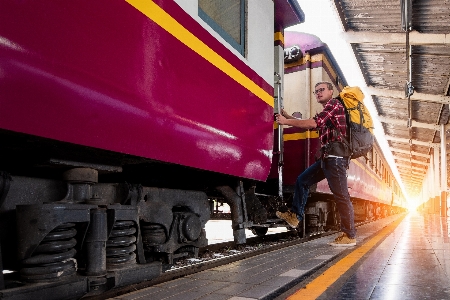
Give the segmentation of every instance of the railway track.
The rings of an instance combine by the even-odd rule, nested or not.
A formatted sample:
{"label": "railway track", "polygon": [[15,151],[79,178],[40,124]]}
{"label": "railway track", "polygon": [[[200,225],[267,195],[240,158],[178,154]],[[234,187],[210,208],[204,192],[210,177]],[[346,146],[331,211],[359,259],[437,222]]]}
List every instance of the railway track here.
{"label": "railway track", "polygon": [[[268,235],[260,237],[259,236],[248,238],[246,244],[241,245],[237,245],[232,241],[222,243],[212,244],[206,247],[199,249],[199,258],[193,258],[177,261],[174,265],[167,269],[163,270],[162,275],[155,279],[119,289],[115,289],[96,296],[85,298],[91,300],[101,300],[106,299],[155,285],[206,270],[234,262],[268,252],[306,242],[336,233],[338,231],[330,231],[318,233],[301,238],[296,230]],[[356,227],[366,224],[372,221],[358,222]]]}

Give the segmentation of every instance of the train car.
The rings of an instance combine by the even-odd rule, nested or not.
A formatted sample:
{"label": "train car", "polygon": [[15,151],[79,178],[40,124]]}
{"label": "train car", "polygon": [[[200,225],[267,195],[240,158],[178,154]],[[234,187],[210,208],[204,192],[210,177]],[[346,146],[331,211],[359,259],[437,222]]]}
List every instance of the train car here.
{"label": "train car", "polygon": [[[290,31],[285,31],[285,54],[284,95],[283,104],[286,111],[298,118],[309,119],[322,110],[322,106],[316,102],[313,92],[316,83],[325,81],[333,83],[334,89],[334,97],[338,95],[347,82],[327,45],[314,35]],[[349,191],[354,207],[356,220],[368,220],[385,216],[403,211],[406,206],[405,198],[378,144],[376,142],[372,150],[367,156],[352,160],[348,172],[348,181]],[[297,176],[315,161],[315,154],[320,146],[317,130],[305,130],[288,126],[284,126],[282,133],[284,144],[282,161],[283,165],[282,175],[284,203],[290,206]],[[332,197],[326,179],[311,188],[311,198],[308,202],[305,212],[305,229],[310,232],[325,230],[336,226],[339,222],[337,213],[333,205]],[[270,176],[271,180],[277,180],[279,173],[279,169],[276,163],[279,159],[279,154],[275,154],[274,164]]]}
{"label": "train car", "polygon": [[226,198],[234,210],[233,230],[238,241],[245,242],[245,228],[251,226],[253,220],[265,221],[265,211],[249,183],[266,181],[272,164],[274,136],[273,127],[274,100],[281,98],[273,80],[283,76],[283,29],[304,21],[303,13],[295,0],[169,1],[162,0],[34,1],[4,0],[0,5],[0,299],[73,299],[97,294],[110,289],[153,279],[177,259],[197,255],[199,247],[207,245],[204,227],[209,218],[212,196]]}

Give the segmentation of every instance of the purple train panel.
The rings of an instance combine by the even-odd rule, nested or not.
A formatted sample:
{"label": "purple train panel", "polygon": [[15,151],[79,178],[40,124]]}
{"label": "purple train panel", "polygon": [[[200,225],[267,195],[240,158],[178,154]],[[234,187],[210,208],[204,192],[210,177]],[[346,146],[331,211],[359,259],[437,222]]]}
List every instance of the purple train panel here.
{"label": "purple train panel", "polygon": [[[299,174],[308,167],[315,161],[315,154],[319,146],[319,142],[317,138],[317,131],[310,131],[293,127],[288,127],[283,129],[284,150],[283,157],[283,184],[286,186],[293,186]],[[269,178],[278,178],[278,171],[277,167],[278,161],[278,156],[275,154]],[[275,139],[277,136],[277,130],[275,130]]]}
{"label": "purple train panel", "polygon": [[[249,90],[245,83],[228,75],[168,32],[156,22],[124,1],[72,1],[27,2],[2,1],[0,8],[0,129],[23,133],[86,146],[253,179],[265,180],[270,170],[273,142],[273,107]],[[155,1],[159,8],[211,49],[267,95],[273,95],[273,88],[211,35],[173,1]]]}

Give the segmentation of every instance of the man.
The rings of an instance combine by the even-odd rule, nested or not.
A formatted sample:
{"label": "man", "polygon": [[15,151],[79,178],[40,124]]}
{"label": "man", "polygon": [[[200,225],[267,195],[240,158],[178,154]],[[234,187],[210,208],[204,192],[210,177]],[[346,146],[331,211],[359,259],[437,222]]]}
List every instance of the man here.
{"label": "man", "polygon": [[321,144],[321,154],[317,161],[299,175],[296,181],[294,196],[291,210],[284,212],[277,211],[276,215],[287,222],[291,227],[296,228],[304,216],[304,211],[309,191],[310,186],[326,178],[330,189],[333,194],[340,217],[341,221],[341,233],[331,245],[338,246],[352,246],[356,245],[356,231],[354,223],[354,209],[348,192],[347,179],[347,172],[350,153],[342,140],[347,137],[347,127],[344,107],[338,99],[332,98],[333,92],[333,85],[328,82],[320,82],[315,85],[315,89],[314,93],[318,102],[323,106],[323,111],[317,114],[314,118],[304,120],[295,118],[290,116],[282,109],[281,114],[276,114],[276,123],[283,125],[288,125],[306,129],[312,129],[317,128],[319,131],[319,137]]}

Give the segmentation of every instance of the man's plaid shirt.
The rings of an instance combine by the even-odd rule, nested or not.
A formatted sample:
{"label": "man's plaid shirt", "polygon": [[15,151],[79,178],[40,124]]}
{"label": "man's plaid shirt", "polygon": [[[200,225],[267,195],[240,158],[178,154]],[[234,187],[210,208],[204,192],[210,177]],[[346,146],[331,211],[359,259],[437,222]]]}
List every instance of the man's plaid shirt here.
{"label": "man's plaid shirt", "polygon": [[321,142],[321,146],[323,146],[330,142],[337,141],[342,141],[342,137],[334,129],[334,128],[338,129],[345,138],[347,135],[347,127],[344,107],[338,99],[332,98],[327,103],[324,108],[322,112],[318,113],[313,119],[316,121],[317,127],[319,131],[319,137]]}

